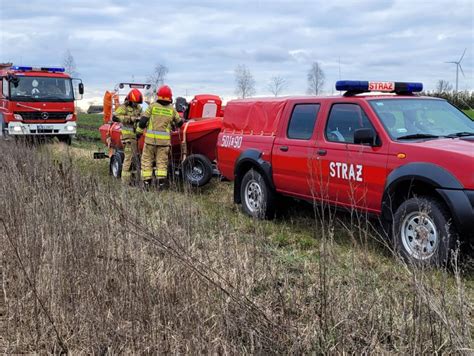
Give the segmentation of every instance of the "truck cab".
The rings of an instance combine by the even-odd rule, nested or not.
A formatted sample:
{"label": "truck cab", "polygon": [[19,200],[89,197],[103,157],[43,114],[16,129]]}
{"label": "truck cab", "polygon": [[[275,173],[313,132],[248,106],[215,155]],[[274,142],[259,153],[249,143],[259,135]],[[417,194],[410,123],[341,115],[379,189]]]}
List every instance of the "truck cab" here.
{"label": "truck cab", "polygon": [[412,261],[446,261],[450,251],[458,240],[470,241],[474,230],[474,123],[465,114],[442,99],[423,97],[414,94],[422,89],[422,83],[339,81],[335,89],[347,92],[341,97],[296,97],[229,101],[224,117],[223,128],[218,140],[218,156],[219,170],[226,178],[234,181],[234,201],[242,204],[243,212],[256,217],[273,217],[276,199],[282,195],[375,215],[388,224],[395,246],[402,256]]}
{"label": "truck cab", "polygon": [[0,69],[0,136],[7,135],[18,137],[25,136],[56,136],[61,140],[70,143],[71,139],[76,133],[76,124],[77,118],[74,101],[82,97],[84,89],[81,79],[74,79],[77,89],[73,85],[73,79],[66,73],[64,68],[50,67],[5,66]]}

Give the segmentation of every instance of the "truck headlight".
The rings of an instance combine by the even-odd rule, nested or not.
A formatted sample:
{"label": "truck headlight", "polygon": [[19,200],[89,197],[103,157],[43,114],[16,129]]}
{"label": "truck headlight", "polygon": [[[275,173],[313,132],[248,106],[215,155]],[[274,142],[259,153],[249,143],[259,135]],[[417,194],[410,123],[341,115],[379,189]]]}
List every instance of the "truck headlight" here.
{"label": "truck headlight", "polygon": [[12,129],[14,132],[22,132],[22,127],[20,126],[13,126]]}
{"label": "truck headlight", "polygon": [[69,121],[73,119],[74,115],[72,114],[68,114],[66,117],[66,121]]}
{"label": "truck headlight", "polygon": [[19,114],[14,114],[14,119],[19,121],[23,121],[23,119],[21,115]]}
{"label": "truck headlight", "polygon": [[67,125],[66,128],[67,131],[71,131],[71,132],[75,130],[75,126],[69,125]]}

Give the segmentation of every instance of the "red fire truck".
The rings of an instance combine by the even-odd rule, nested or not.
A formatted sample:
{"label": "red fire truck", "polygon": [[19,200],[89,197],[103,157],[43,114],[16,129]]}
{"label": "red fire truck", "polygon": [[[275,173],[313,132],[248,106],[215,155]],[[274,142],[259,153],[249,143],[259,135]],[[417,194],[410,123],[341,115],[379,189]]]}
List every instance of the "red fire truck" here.
{"label": "red fire truck", "polygon": [[7,135],[16,137],[27,136],[56,136],[62,141],[70,143],[72,138],[76,133],[76,123],[75,100],[82,98],[84,87],[80,79],[73,79],[65,72],[64,68],[52,67],[40,67],[4,65],[0,67],[0,136]]}
{"label": "red fire truck", "polygon": [[[229,101],[224,116],[223,127],[218,139],[218,167],[222,175],[234,182],[234,201],[242,204],[244,212],[254,217],[272,217],[276,200],[283,195],[375,215],[390,226],[390,234],[399,253],[409,260],[427,262],[446,261],[457,240],[472,241],[474,233],[474,123],[461,111],[441,99],[418,96],[413,94],[422,90],[422,83],[339,81],[336,90],[346,91],[341,97],[295,97]],[[390,92],[373,95],[370,90]]]}

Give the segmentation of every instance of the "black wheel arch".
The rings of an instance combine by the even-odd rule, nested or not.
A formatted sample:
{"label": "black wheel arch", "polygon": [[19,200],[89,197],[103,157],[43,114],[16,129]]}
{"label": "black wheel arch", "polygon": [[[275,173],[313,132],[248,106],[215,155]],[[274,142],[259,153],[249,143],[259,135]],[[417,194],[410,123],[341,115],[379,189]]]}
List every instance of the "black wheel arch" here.
{"label": "black wheel arch", "polygon": [[270,163],[262,158],[263,153],[261,151],[254,149],[250,149],[242,152],[239,156],[236,161],[234,171],[234,203],[241,203],[240,190],[243,177],[250,169],[254,169],[258,171],[264,178],[266,183],[271,190],[275,191],[275,187],[273,182],[272,173],[272,168]]}
{"label": "black wheel arch", "polygon": [[386,181],[382,203],[382,217],[388,221],[392,221],[393,214],[403,201],[415,195],[431,195],[439,199],[452,213],[455,224],[459,227],[461,226],[461,217],[465,214],[461,211],[471,207],[467,198],[460,199],[465,195],[462,190],[464,189],[463,185],[448,171],[442,167],[431,163],[419,162],[414,162],[402,166],[392,171],[388,176]]}

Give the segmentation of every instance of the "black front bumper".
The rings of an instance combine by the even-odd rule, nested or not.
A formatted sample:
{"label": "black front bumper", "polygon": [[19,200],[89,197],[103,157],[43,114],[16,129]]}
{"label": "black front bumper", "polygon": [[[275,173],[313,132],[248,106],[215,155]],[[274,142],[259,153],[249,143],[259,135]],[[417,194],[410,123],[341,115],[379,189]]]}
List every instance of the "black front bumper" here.
{"label": "black front bumper", "polygon": [[468,240],[474,240],[474,190],[459,190],[437,189],[438,193],[443,197],[450,210],[456,227],[460,235]]}

